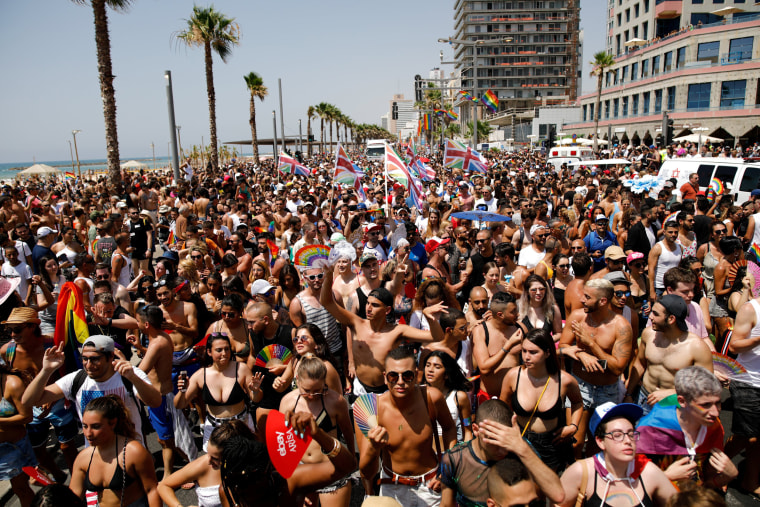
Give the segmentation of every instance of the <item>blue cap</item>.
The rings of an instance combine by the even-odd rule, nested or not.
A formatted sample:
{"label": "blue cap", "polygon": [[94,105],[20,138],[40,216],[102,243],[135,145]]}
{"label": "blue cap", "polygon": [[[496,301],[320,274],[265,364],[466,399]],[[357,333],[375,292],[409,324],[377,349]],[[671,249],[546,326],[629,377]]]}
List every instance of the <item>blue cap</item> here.
{"label": "blue cap", "polygon": [[606,402],[596,408],[590,420],[589,425],[592,434],[596,434],[596,430],[600,423],[615,417],[620,416],[630,419],[634,422],[641,418],[643,414],[643,409],[636,404],[628,403],[615,404],[611,402]]}
{"label": "blue cap", "polygon": [[752,190],[751,195],[751,196],[755,197],[760,196],[760,189],[759,189]]}

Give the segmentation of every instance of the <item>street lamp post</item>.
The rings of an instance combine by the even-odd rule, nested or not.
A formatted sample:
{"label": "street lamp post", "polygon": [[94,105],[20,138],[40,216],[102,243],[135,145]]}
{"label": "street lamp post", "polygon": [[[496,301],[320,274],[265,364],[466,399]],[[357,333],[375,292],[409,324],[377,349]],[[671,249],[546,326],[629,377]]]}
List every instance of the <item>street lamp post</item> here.
{"label": "street lamp post", "polygon": [[[478,100],[478,87],[477,64],[477,46],[485,43],[486,41],[482,40],[476,41],[472,41],[461,39],[457,39],[450,37],[446,39],[440,38],[438,42],[443,43],[464,45],[465,46],[471,46],[473,49],[473,63],[472,65],[473,73],[473,130],[472,137],[473,149],[477,149],[478,134],[477,129],[478,107],[476,100]],[[489,41],[487,42],[511,42],[512,38],[505,37],[499,40]]]}
{"label": "street lamp post", "polygon": [[82,131],[80,130],[72,130],[73,137],[74,141],[74,148],[76,155],[78,174],[79,179],[81,180],[81,167],[78,155],[78,152],[76,140],[76,135]]}
{"label": "street lamp post", "polygon": [[74,157],[73,150],[72,146],[71,141],[67,140],[68,143],[70,148],[70,152],[72,165],[72,173],[74,170]]}
{"label": "street lamp post", "polygon": [[157,169],[156,168],[155,155],[155,147],[153,142],[151,142],[152,153],[153,163],[153,170]]}
{"label": "street lamp post", "polygon": [[299,119],[299,150],[302,154],[303,151],[302,138],[302,121],[303,120]]}
{"label": "street lamp post", "polygon": [[183,152],[181,144],[181,134],[180,136],[181,130],[181,126],[177,125],[176,127],[179,150],[179,157],[183,159]]}
{"label": "street lamp post", "polygon": [[179,162],[179,156],[177,146],[177,131],[176,127],[174,106],[173,99],[173,91],[172,86],[171,71],[166,70],[164,76],[166,80],[166,92],[167,96],[168,112],[170,128],[169,155],[173,164],[173,172],[175,184],[180,181]]}

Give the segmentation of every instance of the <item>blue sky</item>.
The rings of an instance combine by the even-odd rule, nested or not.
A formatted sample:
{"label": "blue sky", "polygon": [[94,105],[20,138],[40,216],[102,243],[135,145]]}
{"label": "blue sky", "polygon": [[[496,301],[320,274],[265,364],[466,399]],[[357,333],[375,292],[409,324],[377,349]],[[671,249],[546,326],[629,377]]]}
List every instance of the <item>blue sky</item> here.
{"label": "blue sky", "polygon": [[[357,123],[378,123],[394,92],[413,97],[413,75],[426,73],[439,63],[439,51],[443,49],[445,60],[452,60],[451,50],[436,40],[453,34],[453,0],[426,0],[369,2],[365,0],[281,1],[219,0],[214,7],[239,22],[242,40],[226,63],[214,58],[218,134],[221,141],[249,139],[249,98],[242,75],[253,71],[262,76],[271,93],[263,103],[256,101],[259,137],[272,137],[271,111],[277,108],[277,78],[282,78],[286,135],[298,135],[298,119],[302,119],[305,136],[307,106],[325,101],[334,104]],[[0,21],[0,65],[4,75],[0,87],[0,162],[68,160],[72,128],[83,131],[76,137],[81,159],[105,158],[104,125],[99,87],[91,7],[64,0],[4,1]],[[173,42],[172,34],[182,29],[193,8],[191,1],[137,0],[126,13],[109,11],[109,19],[121,158],[150,156],[153,141],[157,156],[166,156],[169,133],[164,70],[172,70],[176,116],[184,147],[208,141],[208,111],[202,50],[182,47]],[[605,2],[600,0],[581,0],[581,26],[585,31],[583,90],[593,90],[587,63],[595,51],[603,49]]]}

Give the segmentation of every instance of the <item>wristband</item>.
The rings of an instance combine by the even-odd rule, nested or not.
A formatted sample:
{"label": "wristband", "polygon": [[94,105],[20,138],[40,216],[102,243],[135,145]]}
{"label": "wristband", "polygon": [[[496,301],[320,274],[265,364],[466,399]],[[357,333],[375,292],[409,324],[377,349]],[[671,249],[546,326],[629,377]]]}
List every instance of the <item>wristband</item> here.
{"label": "wristband", "polygon": [[578,427],[575,423],[571,423],[567,426],[574,426],[576,430],[576,432],[578,431]]}
{"label": "wristband", "polygon": [[470,427],[471,425],[471,418],[467,417],[462,419],[462,423],[463,427]]}
{"label": "wristband", "polygon": [[326,452],[322,449],[322,453],[329,458],[333,458],[337,456],[339,454],[342,447],[341,443],[336,439],[334,437],[332,440],[334,441],[334,445],[331,451],[327,452]]}

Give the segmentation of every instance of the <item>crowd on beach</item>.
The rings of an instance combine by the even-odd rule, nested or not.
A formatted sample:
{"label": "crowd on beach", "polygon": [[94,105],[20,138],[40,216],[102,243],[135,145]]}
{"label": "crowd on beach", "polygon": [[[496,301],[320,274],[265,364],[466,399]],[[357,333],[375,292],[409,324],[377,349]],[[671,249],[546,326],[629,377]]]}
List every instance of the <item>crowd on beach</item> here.
{"label": "crowd on beach", "polygon": [[[685,143],[664,148],[619,145],[597,156],[628,159],[628,164],[554,167],[541,151],[488,152],[485,173],[445,166],[443,153],[397,146],[400,153],[424,157],[436,176],[422,183],[422,200],[357,150],[347,152],[361,172],[357,186],[334,183],[335,154],[320,152],[304,160],[309,176],[278,172],[273,160],[239,160],[218,168],[183,162],[178,180],[170,171],[125,172],[117,189],[102,176],[79,179],[18,181],[0,187],[0,480],[8,480],[21,505],[178,506],[177,490],[194,489],[198,506],[295,505],[349,506],[354,489],[364,492],[366,506],[668,505],[681,506],[724,505],[728,485],[760,501],[760,267],[753,247],[760,244],[760,188],[745,202],[701,190],[695,173],[685,184],[663,179],[644,189],[631,184],[644,176],[655,178],[667,158],[758,156],[760,147],[698,147]],[[304,449],[290,475],[283,473],[266,430],[276,419],[295,432]],[[734,411],[728,439],[719,417],[725,402]],[[157,459],[146,448],[151,440],[162,448]]]}

